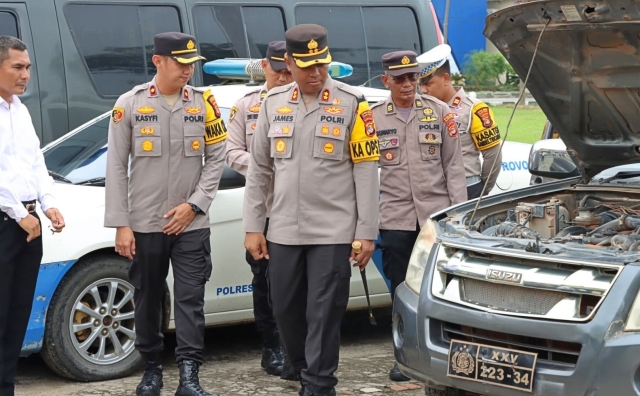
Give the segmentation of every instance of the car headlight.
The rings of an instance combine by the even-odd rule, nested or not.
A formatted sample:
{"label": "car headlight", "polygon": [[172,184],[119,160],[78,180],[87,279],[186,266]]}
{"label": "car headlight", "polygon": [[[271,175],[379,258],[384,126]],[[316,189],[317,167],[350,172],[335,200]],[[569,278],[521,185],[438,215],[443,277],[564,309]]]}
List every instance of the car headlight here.
{"label": "car headlight", "polygon": [[405,280],[406,285],[417,294],[420,294],[421,286],[428,258],[435,242],[437,233],[435,224],[432,220],[428,220],[421,230],[414,245],[410,258]]}
{"label": "car headlight", "polygon": [[635,299],[631,308],[626,322],[624,326],[624,331],[640,331],[640,291]]}

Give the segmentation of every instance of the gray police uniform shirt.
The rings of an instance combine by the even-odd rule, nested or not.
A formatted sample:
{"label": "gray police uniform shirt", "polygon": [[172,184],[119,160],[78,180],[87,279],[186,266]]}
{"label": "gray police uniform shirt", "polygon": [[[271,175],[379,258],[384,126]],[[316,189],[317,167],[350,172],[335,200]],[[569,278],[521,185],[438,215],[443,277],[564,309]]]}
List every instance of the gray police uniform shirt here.
{"label": "gray police uniform shirt", "polygon": [[387,100],[381,101],[371,107],[376,122],[380,148],[380,229],[414,231],[417,226],[416,221],[423,225],[432,214],[447,207],[467,200],[466,183],[462,153],[454,117],[446,104],[431,96],[417,94],[413,103],[413,110],[406,121],[397,110],[390,96]]}
{"label": "gray police uniform shirt", "polygon": [[[450,100],[448,104],[455,117],[460,134],[460,138],[465,166],[465,173],[466,177],[479,176],[486,186],[486,194],[494,187],[501,169],[502,157],[500,148],[501,138],[492,110],[483,102],[467,96],[462,87],[455,87],[457,94]],[[497,156],[494,172],[490,175],[491,167]],[[479,161],[482,154],[483,162]]]}
{"label": "gray police uniform shirt", "polygon": [[267,239],[272,242],[287,245],[326,244],[350,244],[354,239],[375,240],[378,234],[378,203],[379,189],[377,173],[379,150],[372,113],[363,95],[356,89],[328,78],[317,99],[307,110],[297,83],[272,89],[263,101],[253,139],[244,202],[244,231],[249,232],[262,232],[265,224],[266,200],[272,174],[274,178],[274,196]]}
{"label": "gray police uniform shirt", "polygon": [[[227,124],[228,134],[226,162],[229,167],[246,177],[249,165],[251,144],[257,125],[257,121],[262,102],[266,96],[268,91],[266,83],[261,87],[250,91],[235,104],[231,109]],[[267,217],[271,209],[273,198],[272,187],[268,193],[267,204]]]}
{"label": "gray police uniform shirt", "polygon": [[[197,215],[184,232],[210,227],[208,211],[217,191],[224,166],[227,132],[214,96],[209,92],[186,85],[181,92],[181,97],[171,109],[159,92],[154,78],[151,82],[136,86],[118,99],[112,112],[108,135],[106,191],[105,227],[131,227],[134,232],[162,232],[162,227],[172,220],[162,218],[171,209],[186,202],[195,204],[205,212]],[[131,170],[128,176],[129,161]]]}

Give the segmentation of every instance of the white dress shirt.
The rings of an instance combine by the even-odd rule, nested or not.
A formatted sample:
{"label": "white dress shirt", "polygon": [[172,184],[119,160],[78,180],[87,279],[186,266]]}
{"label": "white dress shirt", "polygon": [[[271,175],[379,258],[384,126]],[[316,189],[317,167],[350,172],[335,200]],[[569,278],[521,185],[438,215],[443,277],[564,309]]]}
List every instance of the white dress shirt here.
{"label": "white dress shirt", "polygon": [[43,212],[57,206],[53,195],[54,189],[54,181],[48,174],[38,139],[28,109],[21,102],[18,97],[13,95],[10,105],[0,96],[0,210],[18,222],[27,216],[28,212],[21,202],[36,200],[40,202]]}

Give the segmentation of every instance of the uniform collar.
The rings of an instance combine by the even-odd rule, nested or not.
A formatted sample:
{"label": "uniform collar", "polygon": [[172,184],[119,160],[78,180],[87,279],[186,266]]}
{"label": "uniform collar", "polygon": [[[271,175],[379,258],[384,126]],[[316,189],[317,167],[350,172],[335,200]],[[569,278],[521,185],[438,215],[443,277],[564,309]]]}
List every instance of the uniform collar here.
{"label": "uniform collar", "polygon": [[[407,124],[411,122],[415,116],[415,111],[411,112],[408,119],[405,121],[404,117],[398,112],[396,106],[393,101],[391,94],[390,94],[385,102],[385,111],[387,116],[395,114],[398,119],[402,121],[407,123]],[[416,94],[413,101],[412,106],[413,110],[422,111],[426,104],[422,98],[417,94]]]}
{"label": "uniform collar", "polygon": [[[307,114],[313,111],[318,108],[320,103],[325,104],[331,104],[332,99],[336,88],[331,77],[327,77],[327,79],[318,96],[315,101],[307,111],[306,110]],[[294,103],[299,103],[302,97],[302,93],[297,83],[294,84],[289,95],[289,102]],[[323,95],[328,95],[328,99],[325,101],[326,96],[323,97]]]}

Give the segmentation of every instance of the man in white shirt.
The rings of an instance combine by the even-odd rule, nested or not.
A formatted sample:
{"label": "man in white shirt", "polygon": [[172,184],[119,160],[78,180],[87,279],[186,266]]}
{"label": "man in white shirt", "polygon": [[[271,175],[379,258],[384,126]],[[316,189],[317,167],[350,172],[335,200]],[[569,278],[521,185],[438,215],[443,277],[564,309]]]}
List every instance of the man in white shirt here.
{"label": "man in white shirt", "polygon": [[0,275],[0,351],[0,396],[13,396],[15,372],[30,314],[40,264],[43,252],[41,233],[41,224],[35,209],[38,200],[42,210],[51,221],[53,232],[60,232],[65,226],[64,219],[58,210],[53,194],[54,184],[46,169],[43,155],[28,111],[18,98],[25,90],[30,77],[30,61],[26,46],[21,40],[8,36],[0,36]]}

